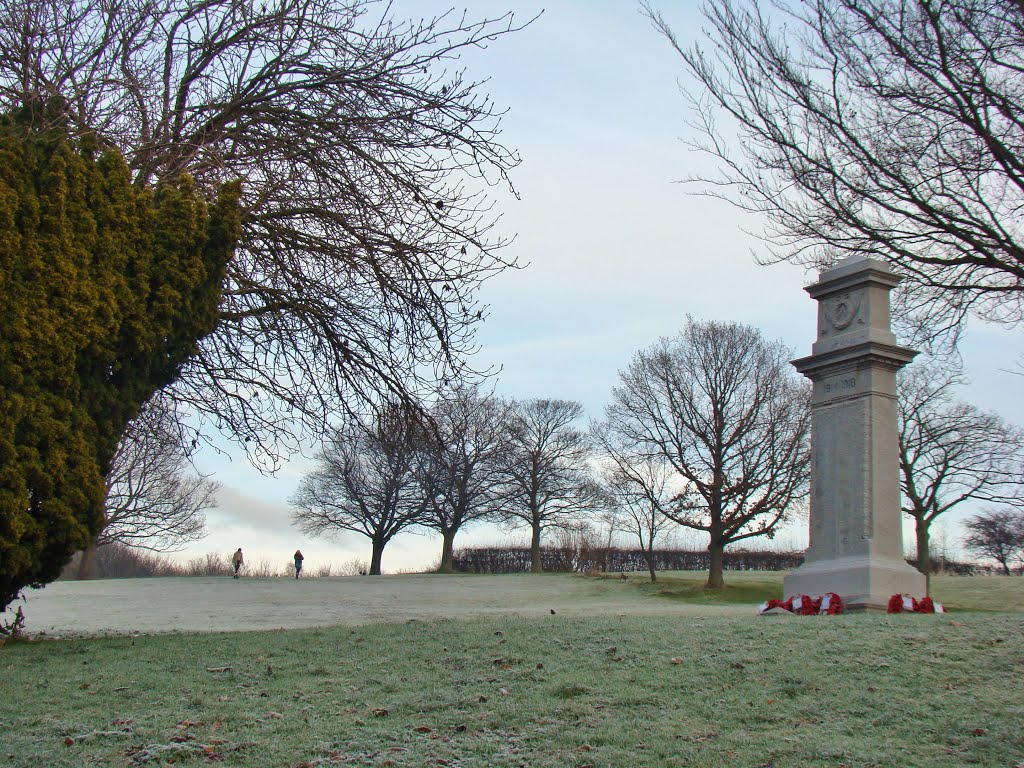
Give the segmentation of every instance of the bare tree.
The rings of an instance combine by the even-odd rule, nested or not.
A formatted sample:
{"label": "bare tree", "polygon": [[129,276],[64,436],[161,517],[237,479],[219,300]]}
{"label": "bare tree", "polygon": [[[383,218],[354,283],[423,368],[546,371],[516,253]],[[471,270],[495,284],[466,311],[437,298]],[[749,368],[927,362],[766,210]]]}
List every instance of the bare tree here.
{"label": "bare tree", "polygon": [[822,268],[853,252],[886,259],[906,279],[902,286],[905,308],[934,333],[958,328],[968,311],[986,319],[1017,324],[1024,310],[1024,232],[1019,214],[1024,195],[1024,5],[962,0],[705,0],[707,48],[683,46],[651,4],[642,4],[647,14],[677,50],[700,88],[688,93],[699,137],[693,144],[718,162],[719,176],[691,179],[703,191],[763,217],[772,259]]}
{"label": "bare tree", "polygon": [[586,465],[591,452],[587,433],[574,426],[583,415],[582,405],[573,401],[554,399],[531,399],[511,402],[505,432],[505,449],[501,471],[505,497],[499,516],[508,524],[529,526],[531,533],[531,572],[542,572],[540,549],[542,532],[548,528],[569,526],[584,512],[599,506],[600,495]]}
{"label": "bare tree", "polygon": [[983,411],[956,398],[954,389],[964,381],[957,366],[951,364],[913,364],[899,373],[899,442],[903,511],[915,520],[918,569],[928,577],[930,573],[929,529],[932,523],[941,515],[968,501],[982,501],[1024,508],[1024,432],[1008,423],[997,414]]}
{"label": "bare tree", "polygon": [[963,526],[969,532],[963,541],[966,548],[982,556],[991,558],[1000,564],[1005,575],[1010,575],[1010,561],[1015,559],[1024,566],[1024,511],[1018,509],[1003,508],[987,510],[964,521]]}
{"label": "bare tree", "polygon": [[113,543],[158,552],[174,551],[205,536],[205,511],[217,507],[216,495],[221,485],[196,471],[184,450],[177,420],[166,401],[158,397],[146,405],[138,417],[130,423],[116,450],[106,481],[105,525],[91,545],[83,552],[78,571],[79,579],[91,578],[97,547]]}
{"label": "bare tree", "polygon": [[609,463],[603,468],[604,483],[615,509],[622,512],[623,527],[636,537],[646,562],[651,582],[656,582],[656,569],[655,546],[665,531],[675,523],[662,511],[670,508],[674,496],[670,484],[674,472],[667,462],[648,459],[637,460],[622,451],[610,455]]}
{"label": "bare tree", "polygon": [[400,532],[422,522],[427,503],[417,478],[417,445],[422,438],[422,423],[417,412],[402,405],[390,405],[382,408],[373,419],[348,417],[327,439],[317,458],[318,468],[305,476],[291,499],[293,524],[309,535],[331,538],[343,531],[355,532],[370,539],[372,548],[369,575],[380,575],[384,547]]}
{"label": "bare tree", "polygon": [[429,504],[421,525],[441,533],[442,551],[439,572],[450,573],[453,569],[453,541],[458,532],[473,523],[493,516],[501,504],[500,460],[505,447],[503,439],[507,406],[492,396],[481,394],[476,386],[465,385],[445,391],[429,412],[431,429],[425,433],[425,442],[421,446],[424,456],[421,465],[421,478]]}
{"label": "bare tree", "polygon": [[734,323],[698,322],[689,317],[685,329],[675,337],[665,338],[637,354],[621,376],[605,412],[606,428],[633,462],[667,462],[675,472],[674,499],[661,512],[682,526],[709,534],[710,564],[707,587],[723,587],[723,553],[727,544],[752,537],[774,535],[778,527],[807,498],[809,477],[809,390],[788,365],[793,353],[780,343],[767,342],[755,328]]}
{"label": "bare tree", "polygon": [[488,187],[504,182],[519,158],[498,142],[500,111],[456,65],[461,50],[484,47],[516,28],[511,15],[476,22],[454,12],[419,21],[395,21],[392,6],[367,0],[270,0],[263,2],[164,0],[145,2],[0,0],[0,112],[28,108],[50,116],[123,152],[139,183],[175,177],[185,171],[211,190],[224,179],[243,180],[243,237],[228,270],[218,330],[202,344],[198,359],[183,370],[172,394],[206,425],[213,424],[236,436],[260,463],[274,467],[281,452],[322,431],[337,408],[382,399],[406,399],[468,372],[466,356],[475,349],[474,328],[486,310],[476,299],[480,282],[511,265],[500,255]]}

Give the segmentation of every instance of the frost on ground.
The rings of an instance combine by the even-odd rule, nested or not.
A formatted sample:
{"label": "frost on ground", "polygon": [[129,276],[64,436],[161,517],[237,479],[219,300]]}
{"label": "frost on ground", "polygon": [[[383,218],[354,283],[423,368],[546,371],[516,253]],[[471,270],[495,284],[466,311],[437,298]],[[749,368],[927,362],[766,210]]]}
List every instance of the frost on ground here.
{"label": "frost on ground", "polygon": [[601,580],[572,575],[417,575],[312,579],[234,579],[223,577],[188,577],[57,582],[39,590],[26,590],[25,600],[10,607],[24,609],[27,632],[62,636],[122,633],[237,631],[480,617],[488,615],[539,615],[554,612],[571,616],[634,615],[684,615],[703,616],[750,613],[750,606],[709,606],[687,605],[647,595],[620,580]]}

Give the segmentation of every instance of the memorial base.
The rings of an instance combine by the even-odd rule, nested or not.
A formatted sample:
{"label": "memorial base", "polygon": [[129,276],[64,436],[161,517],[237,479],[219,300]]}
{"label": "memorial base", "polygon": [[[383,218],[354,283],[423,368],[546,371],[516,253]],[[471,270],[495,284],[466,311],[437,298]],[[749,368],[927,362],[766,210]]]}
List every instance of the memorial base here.
{"label": "memorial base", "polygon": [[783,587],[784,597],[803,594],[814,596],[834,592],[842,597],[845,612],[887,612],[889,598],[895,594],[908,594],[919,598],[926,594],[927,584],[925,576],[904,561],[870,556],[858,556],[819,561],[806,562],[785,577]]}

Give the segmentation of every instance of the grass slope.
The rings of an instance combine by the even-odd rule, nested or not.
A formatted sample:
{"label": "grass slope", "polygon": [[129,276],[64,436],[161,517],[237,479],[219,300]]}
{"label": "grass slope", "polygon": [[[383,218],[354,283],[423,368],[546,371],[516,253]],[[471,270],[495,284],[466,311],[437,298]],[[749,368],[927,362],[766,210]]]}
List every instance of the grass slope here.
{"label": "grass slope", "polygon": [[[706,573],[678,572],[657,573],[657,580],[652,585],[646,575],[631,574],[628,581],[648,595],[673,599],[692,604],[758,604],[770,599],[783,597],[783,579],[788,572],[727,572],[726,585],[720,589],[705,589]],[[1024,579],[999,576],[975,576],[969,577],[938,575],[931,577],[931,595],[946,608],[953,611],[1024,612]],[[622,577],[606,574],[602,579],[614,580]]]}
{"label": "grass slope", "polygon": [[[0,653],[0,766],[226,765],[285,768],[340,765],[379,766],[622,766],[749,766],[783,768],[790,766],[1017,766],[1024,763],[1024,705],[1020,696],[1024,667],[1024,614],[966,613],[926,616],[755,617],[671,618],[597,616],[583,620],[550,614],[541,619],[512,618],[408,623],[332,629],[201,635],[172,635],[7,643]],[[997,586],[1022,594],[1015,581],[1004,579]]]}

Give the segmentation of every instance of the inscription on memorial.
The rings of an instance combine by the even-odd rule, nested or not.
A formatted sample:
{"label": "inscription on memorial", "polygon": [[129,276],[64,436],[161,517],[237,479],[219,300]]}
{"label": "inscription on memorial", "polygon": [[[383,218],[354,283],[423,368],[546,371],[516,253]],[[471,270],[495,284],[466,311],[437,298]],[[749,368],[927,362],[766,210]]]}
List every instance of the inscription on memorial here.
{"label": "inscription on memorial", "polygon": [[830,379],[823,381],[823,391],[827,394],[837,394],[854,392],[857,386],[857,380],[856,376],[846,376],[838,378]]}

